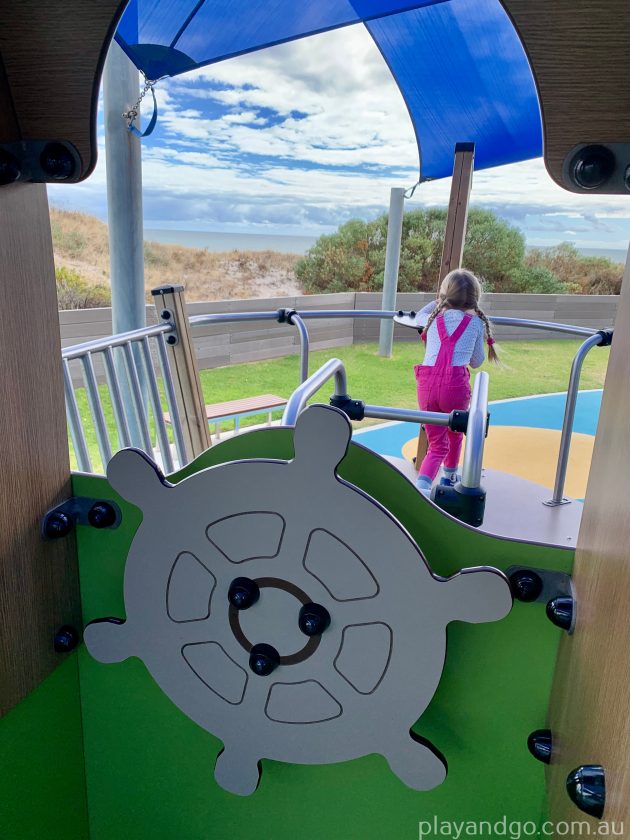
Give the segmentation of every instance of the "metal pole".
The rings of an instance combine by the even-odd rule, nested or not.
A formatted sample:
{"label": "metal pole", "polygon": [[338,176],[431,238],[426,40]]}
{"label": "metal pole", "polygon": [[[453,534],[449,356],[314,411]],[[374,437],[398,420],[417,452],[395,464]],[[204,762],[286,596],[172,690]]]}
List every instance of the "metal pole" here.
{"label": "metal pole", "polygon": [[283,414],[281,422],[281,426],[294,426],[299,415],[306,406],[307,401],[327,382],[334,377],[334,396],[347,396],[347,381],[344,363],[338,359],[333,358],[323,365],[295,389],[288,401]]}
{"label": "metal pole", "polygon": [[581,373],[584,360],[590,349],[602,342],[602,335],[596,334],[586,339],[577,351],[572,364],[567,394],[560,446],[553,495],[552,499],[544,504],[552,507],[567,504],[570,500],[564,498],[564,491],[575,411]]}
{"label": "metal pole", "polygon": [[422,424],[428,424],[442,426],[448,426],[450,422],[450,415],[446,413],[433,412],[382,406],[366,404],[363,409],[364,417],[415,423]]}
{"label": "metal pole", "polygon": [[308,378],[309,360],[309,336],[307,327],[299,314],[293,313],[291,317],[291,323],[296,326],[299,334],[300,342],[300,382],[302,383]]}
{"label": "metal pole", "polygon": [[[122,115],[137,101],[139,93],[139,80],[138,71],[119,45],[112,40],[105,64],[103,76],[104,114],[111,291],[112,295],[112,330],[114,334],[141,328],[146,324],[144,278],[142,191],[141,149],[140,140],[128,130]],[[143,449],[143,434],[132,416],[130,422],[130,433],[133,444]],[[119,379],[123,384],[123,399],[127,402],[133,399],[122,375],[122,364],[119,364]]]}
{"label": "metal pole", "polygon": [[[396,302],[404,209],[405,188],[391,188],[384,275],[382,305],[382,310],[395,310]],[[380,324],[379,355],[385,357],[391,357],[392,351],[394,324],[392,320],[385,320]]]}
{"label": "metal pole", "polygon": [[476,489],[480,487],[483,461],[483,456],[487,425],[488,409],[488,397],[489,377],[487,373],[482,371],[477,374],[474,382],[469,414],[461,482],[462,486],[469,489]]}

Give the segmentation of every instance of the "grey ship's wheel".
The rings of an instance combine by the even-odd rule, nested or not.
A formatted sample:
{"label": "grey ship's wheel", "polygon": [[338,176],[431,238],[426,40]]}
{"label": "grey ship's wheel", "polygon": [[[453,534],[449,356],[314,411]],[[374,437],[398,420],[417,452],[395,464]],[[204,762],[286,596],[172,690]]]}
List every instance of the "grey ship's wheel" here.
{"label": "grey ship's wheel", "polygon": [[411,737],[410,728],[434,696],[443,666],[447,623],[455,619],[478,622],[501,619],[512,604],[508,582],[497,569],[469,568],[447,581],[431,574],[419,549],[401,525],[376,501],[337,477],[335,469],[347,451],[351,430],[345,414],[326,406],[312,406],[300,416],[295,431],[295,459],[289,462],[262,460],[233,462],[204,470],[172,487],[145,456],[134,450],[123,450],[111,460],[107,475],[113,487],[143,511],[143,520],[130,549],[123,582],[127,621],[104,619],[87,625],[84,639],[92,656],[106,663],[137,655],[166,694],[186,714],[225,743],[214,772],[219,785],[242,796],[255,790],[259,780],[258,760],[264,758],[296,763],[332,763],[376,752],[384,754],[394,772],[413,789],[429,789],[445,779],[445,764],[429,747]]}

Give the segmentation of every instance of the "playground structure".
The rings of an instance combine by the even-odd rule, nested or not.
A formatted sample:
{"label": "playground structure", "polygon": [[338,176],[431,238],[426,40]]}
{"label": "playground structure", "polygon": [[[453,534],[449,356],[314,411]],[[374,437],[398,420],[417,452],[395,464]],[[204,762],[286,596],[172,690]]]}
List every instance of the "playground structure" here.
{"label": "playground structure", "polygon": [[[300,341],[298,384],[284,409],[281,425],[294,426],[306,403],[331,382],[335,387],[329,403],[345,412],[354,422],[368,418],[448,425],[467,434],[461,486],[455,494],[435,491],[432,499],[441,507],[473,525],[482,525],[486,494],[481,485],[484,443],[488,430],[488,386],[485,372],[477,377],[470,411],[450,416],[374,404],[349,396],[346,368],[335,358],[310,375],[308,320],[337,319],[376,319],[421,331],[416,314],[393,310],[280,310],[210,314],[186,317],[182,286],[154,290],[160,322],[154,326],[65,348],[62,352],[67,413],[73,446],[80,471],[94,472],[74,390],[70,362],[80,362],[102,465],[108,464],[113,452],[95,372],[95,362],[101,356],[116,423],[116,433],[121,446],[136,446],[158,460],[167,474],[184,466],[210,444],[201,438],[195,448],[185,443],[192,440],[190,429],[204,428],[207,412],[198,382],[198,372],[193,362],[185,371],[191,378],[177,378],[177,388],[170,367],[182,371],[176,360],[182,344],[194,360],[193,335],[196,328],[220,324],[273,321],[295,327]],[[550,506],[568,504],[564,491],[575,408],[583,362],[592,347],[611,345],[613,331],[530,319],[490,317],[496,326],[511,326],[584,338],[571,366],[553,494],[545,503]],[[146,381],[158,448],[153,445],[147,406],[142,395],[141,380]],[[576,538],[579,517],[570,516],[569,531]],[[161,403],[159,379],[163,382],[168,418]],[[166,419],[173,428],[173,442],[171,446]],[[126,404],[121,395],[126,391],[133,397]],[[120,352],[122,365],[117,365],[113,355]]]}
{"label": "playground structure", "polygon": [[[349,425],[339,406],[302,409],[309,395],[333,377],[339,402],[349,395],[338,363],[304,379],[286,410],[287,424],[240,435],[208,449],[190,346],[165,317],[158,330],[117,337],[134,392],[135,344],[148,366],[151,340],[170,375],[176,449],[182,465],[164,482],[144,456],[126,450],[111,460],[110,478],[70,471],[55,312],[53,265],[44,180],[87,177],[95,160],[94,107],[102,61],[123,5],[64,2],[53,19],[39,0],[29,0],[6,13],[0,41],[0,143],[15,181],[0,188],[0,269],[6,294],[0,378],[4,391],[2,466],[2,712],[3,832],[20,840],[84,840],[88,837],[289,838],[305,832],[322,837],[405,837],[434,813],[447,820],[554,819],[623,820],[627,815],[627,627],[628,455],[625,419],[629,368],[630,280],[626,274],[577,549],[531,540],[507,539],[464,524],[423,499],[398,468],[349,440]],[[531,62],[543,112],[546,164],[553,178],[573,190],[624,191],[630,126],[622,92],[628,84],[627,5],[504,0]],[[475,481],[481,464],[487,395],[482,376],[468,420],[467,477]],[[118,383],[111,342],[102,347],[120,427],[135,435]],[[573,387],[585,352],[606,338],[592,329],[573,365]],[[99,425],[90,347],[82,363]],[[253,527],[225,528],[235,515],[256,518]],[[310,653],[303,662],[290,662],[299,641]],[[362,410],[379,417],[397,409],[367,405]],[[135,394],[136,420],[142,429],[143,396]],[[216,715],[198,711],[211,695]],[[69,41],[57,36],[68,30],[82,35]],[[309,551],[328,532],[323,551]],[[181,497],[181,512],[165,500]],[[427,681],[415,667],[421,655]],[[145,565],[154,556],[161,574]]]}

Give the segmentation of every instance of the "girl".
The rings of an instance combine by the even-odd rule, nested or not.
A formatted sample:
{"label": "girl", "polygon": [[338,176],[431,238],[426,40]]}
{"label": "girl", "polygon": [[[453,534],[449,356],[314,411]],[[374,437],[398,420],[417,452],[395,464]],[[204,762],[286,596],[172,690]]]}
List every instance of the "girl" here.
{"label": "girl", "polygon": [[[481,284],[474,274],[464,269],[456,269],[448,274],[442,282],[437,300],[424,307],[420,312],[430,315],[420,338],[427,343],[424,364],[414,366],[419,406],[421,410],[449,413],[454,410],[467,410],[471,396],[469,366],[479,368],[484,360],[484,331],[488,349],[488,356],[491,361],[498,362],[491,326],[487,317],[479,307]],[[419,468],[417,486],[426,496],[430,494],[433,482],[443,462],[443,484],[456,484],[463,434],[441,426],[425,425],[428,442],[428,451]]]}

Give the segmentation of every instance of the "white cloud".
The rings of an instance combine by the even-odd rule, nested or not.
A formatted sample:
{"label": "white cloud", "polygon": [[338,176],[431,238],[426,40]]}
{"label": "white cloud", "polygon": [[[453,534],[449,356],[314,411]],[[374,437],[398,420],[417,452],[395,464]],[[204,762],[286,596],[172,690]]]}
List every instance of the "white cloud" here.
{"label": "white cloud", "polygon": [[[381,55],[362,26],[354,26],[242,56],[160,83],[156,90],[159,106],[158,129],[143,149],[144,206],[148,227],[175,226],[204,229],[242,229],[318,234],[354,216],[372,217],[387,208],[390,186],[411,186],[417,178],[418,156],[414,132],[403,99]],[[564,238],[595,246],[624,247],[630,234],[630,197],[573,195],[554,184],[540,159],[475,173],[472,203],[495,209],[523,228],[532,241],[559,241]],[[104,155],[101,148],[100,161],[93,176],[82,185],[49,187],[53,202],[105,215]],[[447,204],[450,186],[449,179],[420,185],[408,206]]]}

